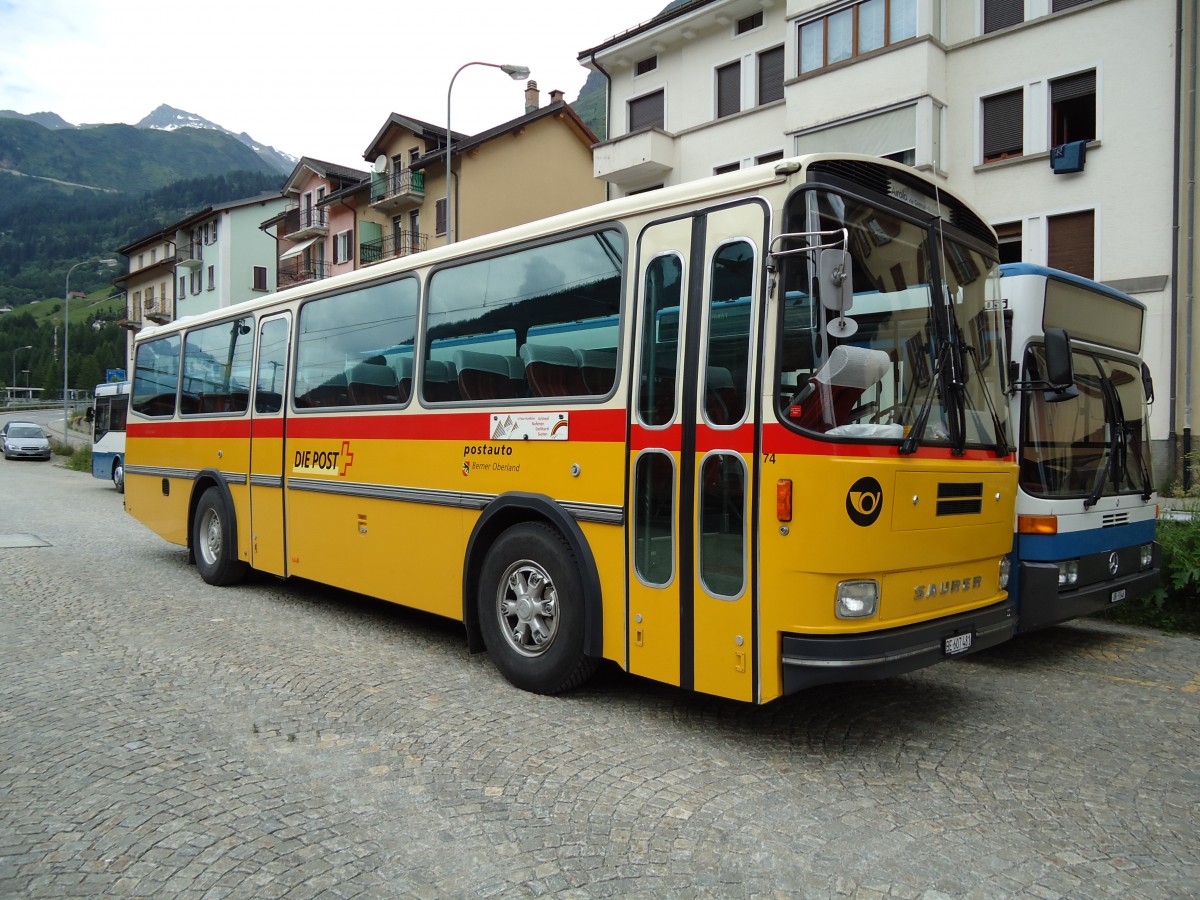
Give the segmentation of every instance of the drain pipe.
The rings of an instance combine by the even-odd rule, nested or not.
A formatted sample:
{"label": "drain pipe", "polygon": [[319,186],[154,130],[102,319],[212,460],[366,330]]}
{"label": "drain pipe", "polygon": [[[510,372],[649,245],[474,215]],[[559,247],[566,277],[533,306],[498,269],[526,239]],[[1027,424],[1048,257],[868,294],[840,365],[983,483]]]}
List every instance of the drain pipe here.
{"label": "drain pipe", "polygon": [[[605,80],[605,131],[604,140],[608,141],[611,137],[611,75],[598,63],[594,51],[590,57],[591,64],[601,73]],[[611,192],[611,182],[605,179],[605,200],[612,199]]]}
{"label": "drain pipe", "polygon": [[[1186,492],[1191,486],[1191,429],[1194,342],[1195,292],[1195,231],[1197,131],[1197,54],[1200,49],[1200,42],[1197,37],[1200,32],[1196,8],[1192,7],[1191,49],[1187,109],[1188,120],[1188,152],[1186,256],[1185,280],[1186,290],[1183,433],[1183,450],[1184,454],[1183,485]],[[1180,0],[1180,27],[1182,33],[1183,19],[1183,6]]]}

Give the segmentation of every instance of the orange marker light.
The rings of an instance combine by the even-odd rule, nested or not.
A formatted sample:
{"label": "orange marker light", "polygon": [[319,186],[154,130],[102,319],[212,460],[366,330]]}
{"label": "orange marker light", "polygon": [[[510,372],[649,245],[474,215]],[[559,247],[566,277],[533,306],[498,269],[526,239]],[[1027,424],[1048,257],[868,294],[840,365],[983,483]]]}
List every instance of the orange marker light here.
{"label": "orange marker light", "polygon": [[792,479],[779,479],[777,482],[776,503],[777,515],[778,520],[782,522],[790,522],[792,518]]}
{"label": "orange marker light", "polygon": [[1057,534],[1057,516],[1051,515],[1018,515],[1017,530],[1019,534],[1042,535],[1048,535]]}

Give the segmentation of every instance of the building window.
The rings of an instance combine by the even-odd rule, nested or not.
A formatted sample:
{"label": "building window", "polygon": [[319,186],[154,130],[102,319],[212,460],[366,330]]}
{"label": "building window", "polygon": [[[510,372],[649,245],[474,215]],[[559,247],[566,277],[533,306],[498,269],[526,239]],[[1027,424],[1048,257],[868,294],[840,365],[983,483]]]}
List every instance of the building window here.
{"label": "building window", "polygon": [[638,61],[635,65],[635,75],[643,75],[648,73],[657,69],[657,56],[655,55]]}
{"label": "building window", "polygon": [[799,73],[804,74],[867,53],[915,36],[917,23],[917,0],[863,0],[824,16],[801,23],[799,30]]}
{"label": "building window", "polygon": [[208,284],[207,289],[210,291],[215,290],[215,266],[211,265],[207,268]]}
{"label": "building window", "polygon": [[1024,0],[984,0],[983,9],[983,32],[988,33],[1024,22]]}
{"label": "building window", "polygon": [[1080,212],[1048,217],[1047,265],[1090,279],[1094,278],[1094,209]]}
{"label": "building window", "polygon": [[157,249],[155,248],[150,250],[150,262],[152,265],[156,262],[157,254]]}
{"label": "building window", "polygon": [[145,289],[144,295],[147,308],[153,306],[154,298],[155,297],[153,284]]}
{"label": "building window", "polygon": [[446,213],[447,213],[446,198],[439,198],[435,204],[435,233],[438,235],[445,235],[447,230]]}
{"label": "building window", "polygon": [[196,269],[191,274],[191,283],[190,288],[192,296],[200,293],[202,289],[202,274],[200,270]]}
{"label": "building window", "polygon": [[781,149],[776,151],[761,155],[756,158],[756,164],[762,164],[782,160],[784,157],[784,153]]}
{"label": "building window", "polygon": [[334,265],[345,263],[351,261],[350,249],[351,245],[351,230],[346,230],[335,235],[334,240]]}
{"label": "building window", "polygon": [[985,163],[1023,155],[1023,88],[1008,92],[983,99],[982,104],[983,148],[983,159]]}
{"label": "building window", "polygon": [[134,308],[137,309],[141,308],[141,291],[134,291],[132,299]]}
{"label": "building window", "polygon": [[782,99],[784,95],[784,47],[781,45],[758,53],[758,93],[757,104],[761,105]]}
{"label": "building window", "polygon": [[720,67],[716,71],[716,114],[717,118],[728,116],[740,111],[741,88],[741,67],[740,62],[736,62]]}
{"label": "building window", "polygon": [[1095,69],[1050,81],[1051,123],[1052,146],[1080,140],[1090,141],[1096,139],[1096,86]]}
{"label": "building window", "polygon": [[629,101],[628,106],[629,128],[630,133],[648,128],[665,128],[664,105],[664,91],[660,90],[655,92]]}
{"label": "building window", "polygon": [[713,173],[714,175],[718,175],[738,171],[740,168],[740,161],[715,167],[714,166]]}
{"label": "building window", "polygon": [[1022,223],[1018,221],[995,225],[999,244],[1000,263],[1019,263],[1023,260],[1022,247]]}
{"label": "building window", "polygon": [[144,259],[144,254],[139,254],[138,259],[137,268],[139,269],[143,268],[145,264]]}
{"label": "building window", "polygon": [[182,275],[179,280],[178,297],[183,298],[186,294],[186,278]]}
{"label": "building window", "polygon": [[160,298],[164,305],[166,304],[168,295],[167,290],[167,286],[168,282],[162,281],[160,284]]}
{"label": "building window", "polygon": [[217,240],[218,230],[218,222],[214,220],[211,224],[211,231],[212,241],[214,244]]}
{"label": "building window", "polygon": [[252,289],[256,291],[267,291],[267,270],[265,266],[256,266],[253,267],[253,285]]}
{"label": "building window", "polygon": [[736,24],[736,34],[740,35],[763,25],[764,15],[762,10],[751,15],[738,20]]}

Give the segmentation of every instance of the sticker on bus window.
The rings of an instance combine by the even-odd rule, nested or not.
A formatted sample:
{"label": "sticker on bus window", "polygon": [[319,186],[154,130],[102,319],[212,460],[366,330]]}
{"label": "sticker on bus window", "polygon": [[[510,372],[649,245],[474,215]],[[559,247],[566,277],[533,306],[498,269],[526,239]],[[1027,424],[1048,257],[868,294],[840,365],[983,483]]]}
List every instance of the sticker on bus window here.
{"label": "sticker on bus window", "polygon": [[568,440],[568,412],[548,412],[546,413],[512,414],[492,414],[490,436],[492,440],[519,441],[524,440],[548,441],[553,440]]}

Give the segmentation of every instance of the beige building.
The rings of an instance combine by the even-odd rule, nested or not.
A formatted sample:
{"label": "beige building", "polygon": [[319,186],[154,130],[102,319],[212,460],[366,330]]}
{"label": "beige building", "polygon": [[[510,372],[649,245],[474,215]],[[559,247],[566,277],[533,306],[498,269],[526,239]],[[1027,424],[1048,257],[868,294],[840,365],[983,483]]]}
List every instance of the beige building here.
{"label": "beige building", "polygon": [[[605,200],[605,185],[593,177],[591,149],[597,139],[557,91],[550,92],[550,102],[542,107],[536,81],[526,86],[524,114],[474,136],[452,132],[453,210],[451,221],[457,241]],[[363,247],[361,262],[365,264],[446,243],[445,128],[393,113],[364,152],[374,171],[369,190],[361,187],[351,192],[358,199]],[[370,239],[371,226],[373,222],[379,236]]]}
{"label": "beige building", "polygon": [[[1178,473],[1191,441],[1200,389],[1195,293],[1200,267],[1195,249],[1197,149],[1197,0],[691,0],[578,54],[582,64],[607,76],[607,140],[595,147],[594,170],[616,197],[813,150],[861,152],[902,161],[932,175],[978,207],[1001,236],[1001,260],[1054,266],[1100,281],[1134,296],[1149,310],[1143,351],[1155,374],[1158,399],[1151,416],[1158,478]],[[1080,170],[1055,169],[1051,160],[1072,144],[1082,157]]]}

